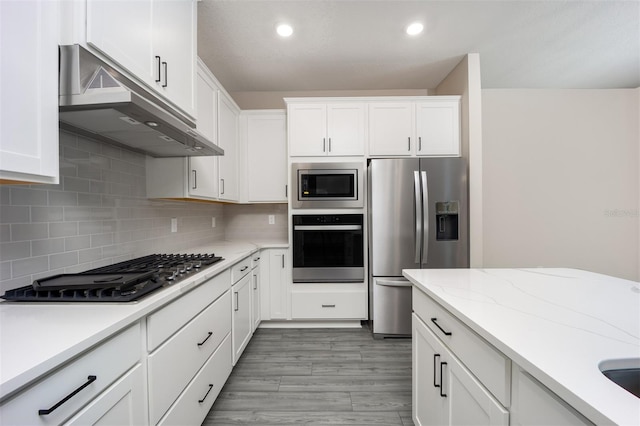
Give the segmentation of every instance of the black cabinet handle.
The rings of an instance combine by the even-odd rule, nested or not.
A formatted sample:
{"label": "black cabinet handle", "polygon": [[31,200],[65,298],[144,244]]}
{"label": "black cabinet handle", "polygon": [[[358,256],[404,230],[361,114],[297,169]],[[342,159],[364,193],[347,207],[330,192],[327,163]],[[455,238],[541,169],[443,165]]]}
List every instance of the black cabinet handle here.
{"label": "black cabinet handle", "polygon": [[168,85],[168,63],[163,61],[162,64],[164,67],[164,84],[162,84],[162,87],[167,87]]}
{"label": "black cabinet handle", "polygon": [[331,152],[331,138],[328,138],[328,151]]}
{"label": "black cabinet handle", "polygon": [[197,170],[192,170],[193,174],[193,185],[192,189],[197,189]]}
{"label": "black cabinet handle", "polygon": [[212,332],[208,332],[208,334],[206,338],[201,342],[197,343],[197,346],[201,346],[211,337],[213,333]]}
{"label": "black cabinet handle", "polygon": [[434,354],[433,372],[434,380],[434,387],[438,388],[439,386],[440,388],[440,384],[437,384],[436,380],[437,376],[436,371],[437,360],[440,356],[440,354]]}
{"label": "black cabinet handle", "polygon": [[157,79],[154,81],[156,82],[160,82],[161,80],[161,57],[156,55],[155,57],[157,62]]}
{"label": "black cabinet handle", "polygon": [[447,363],[445,362],[441,362],[440,365],[440,379],[441,377],[440,395],[441,397],[445,397],[447,396],[443,391],[444,386],[443,385],[443,365],[447,365]]}
{"label": "black cabinet handle", "polygon": [[203,403],[209,394],[212,389],[214,385],[213,384],[209,384],[209,388],[204,397],[200,400],[198,400],[199,403]]}
{"label": "black cabinet handle", "polygon": [[334,308],[337,306],[334,304],[321,304],[322,308]]}
{"label": "black cabinet handle", "polygon": [[419,146],[418,147],[418,151],[421,151],[422,149],[421,137],[418,137]]}
{"label": "black cabinet handle", "polygon": [[233,293],[235,294],[235,306],[234,311],[238,311],[239,309],[239,305],[238,292]]}
{"label": "black cabinet handle", "polygon": [[224,194],[224,179],[220,179],[221,183],[221,192],[219,193]]}
{"label": "black cabinet handle", "polygon": [[257,290],[258,275],[257,277],[257,275],[253,275],[254,281],[254,285],[253,289],[256,290]]}
{"label": "black cabinet handle", "polygon": [[411,151],[411,144],[410,137],[408,137],[408,151]]}
{"label": "black cabinet handle", "polygon": [[282,268],[285,268],[285,256],[283,253],[282,258]]}
{"label": "black cabinet handle", "polygon": [[65,403],[70,399],[92,383],[98,378],[94,375],[87,376],[87,381],[82,385],[72,392],[49,409],[41,409],[38,411],[38,415],[48,415]]}
{"label": "black cabinet handle", "polygon": [[248,269],[248,266],[246,266],[242,268],[241,267],[240,272],[243,272]]}
{"label": "black cabinet handle", "polygon": [[431,318],[431,322],[433,322],[439,330],[447,336],[451,336],[453,334],[450,332],[448,332],[443,329],[437,322],[437,318]]}
{"label": "black cabinet handle", "polygon": [[285,185],[285,198],[288,198],[288,185]]}

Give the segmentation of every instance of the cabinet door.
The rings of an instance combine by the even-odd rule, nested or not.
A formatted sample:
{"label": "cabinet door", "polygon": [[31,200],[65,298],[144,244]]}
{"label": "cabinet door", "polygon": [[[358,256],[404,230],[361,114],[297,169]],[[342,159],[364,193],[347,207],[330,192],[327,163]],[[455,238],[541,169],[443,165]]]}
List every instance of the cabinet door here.
{"label": "cabinet door", "polygon": [[460,156],[460,128],[459,103],[454,101],[440,101],[430,102],[426,102],[418,102],[416,105],[416,121],[418,142],[417,149],[417,155],[436,156]]}
{"label": "cabinet door", "polygon": [[416,149],[414,104],[410,102],[374,102],[369,105],[369,154],[373,156],[408,156],[414,154]]}
{"label": "cabinet door", "polygon": [[269,113],[258,115],[248,115],[246,120],[247,130],[247,172],[248,202],[287,202],[287,170],[286,129],[286,116],[282,113]]}
{"label": "cabinet door", "polygon": [[0,111],[0,184],[15,181],[46,183],[58,183],[59,176],[58,157],[58,47],[57,2],[43,1],[0,1],[0,39],[4,41],[0,50]]}
{"label": "cabinet door", "polygon": [[334,156],[347,156],[356,155],[360,156],[364,155],[365,131],[365,106],[361,103],[345,103],[343,104],[331,104],[327,105],[327,137],[328,135],[327,150],[328,154]]}
{"label": "cabinet door", "polygon": [[233,364],[235,365],[242,354],[252,335],[252,308],[251,304],[252,292],[252,274],[247,274],[237,283],[232,286],[232,303],[233,307],[232,328],[233,356]]}
{"label": "cabinet door", "polygon": [[220,147],[224,149],[224,156],[219,157],[219,198],[223,200],[232,201],[238,201],[238,194],[239,190],[238,179],[238,160],[237,156],[238,126],[238,114],[232,102],[222,93],[218,93],[218,142]]}
{"label": "cabinet door", "polygon": [[119,380],[90,403],[78,414],[65,424],[69,426],[76,425],[141,425],[147,423],[146,416],[146,406],[142,368],[139,363],[135,368]]}
{"label": "cabinet door", "polygon": [[[261,319],[261,296],[260,298],[261,290],[261,270],[260,266],[256,266],[252,271],[251,277],[252,281],[252,297],[251,301],[252,309],[252,331],[255,331],[260,323]],[[259,261],[260,257],[256,256]]]}
{"label": "cabinet door", "polygon": [[440,379],[438,369],[440,360],[443,355],[442,348],[433,337],[425,325],[413,313],[412,318],[413,331],[412,336],[412,367],[413,371],[412,390],[412,414],[414,423],[419,426],[430,425],[443,425],[448,400],[440,396],[439,387]]}
{"label": "cabinet door", "polygon": [[326,156],[328,151],[326,130],[327,116],[326,106],[323,104],[295,104],[289,106],[288,110],[289,128],[289,156]]}
{"label": "cabinet door", "polygon": [[87,15],[86,20],[87,40],[88,44],[99,50],[104,54],[142,80],[149,84],[153,82],[155,64],[152,43],[152,0],[140,0],[126,3],[108,0],[87,0]]}
{"label": "cabinet door", "polygon": [[[153,37],[152,41],[154,66],[158,65],[156,56],[160,57],[160,77],[156,87],[177,106],[191,116],[195,115],[196,66],[197,62],[196,39],[196,2],[192,0],[154,0],[152,10],[152,19]],[[156,79],[158,80],[157,69],[155,69]]]}
{"label": "cabinet door", "polygon": [[288,319],[290,315],[290,308],[289,303],[290,297],[291,267],[288,261],[288,250],[285,249],[271,250],[269,256],[269,291],[270,319]]}
{"label": "cabinet door", "polygon": [[211,78],[207,75],[208,71],[203,63],[199,62],[198,67],[196,91],[197,104],[196,117],[197,130],[213,142],[217,144],[217,98],[219,89]]}
{"label": "cabinet door", "polygon": [[514,365],[512,380],[513,398],[512,407],[512,424],[521,426],[538,425],[572,425],[576,426],[593,425],[590,421],[585,418],[543,385],[524,371]]}

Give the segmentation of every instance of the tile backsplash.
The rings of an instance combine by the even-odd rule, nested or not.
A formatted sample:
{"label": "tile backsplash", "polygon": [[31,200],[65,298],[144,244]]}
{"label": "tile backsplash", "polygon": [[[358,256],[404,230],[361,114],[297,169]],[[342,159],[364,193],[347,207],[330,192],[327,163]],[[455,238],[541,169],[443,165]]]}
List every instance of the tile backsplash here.
{"label": "tile backsplash", "polygon": [[[56,185],[20,185],[0,186],[0,291],[29,284],[36,278],[60,273],[77,272],[152,253],[182,251],[225,238],[225,207],[221,204],[176,202],[146,199],[145,156],[128,150],[60,131],[60,183]],[[178,225],[176,234],[171,232],[171,218],[177,218]],[[212,217],[216,217],[216,227],[212,228]]]}

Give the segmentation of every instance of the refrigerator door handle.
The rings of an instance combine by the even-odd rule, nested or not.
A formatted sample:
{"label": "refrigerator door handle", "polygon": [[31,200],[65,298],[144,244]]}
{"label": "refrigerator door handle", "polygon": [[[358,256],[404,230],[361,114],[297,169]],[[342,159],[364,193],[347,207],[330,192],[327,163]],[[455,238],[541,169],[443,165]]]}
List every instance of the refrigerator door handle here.
{"label": "refrigerator door handle", "polygon": [[414,171],[415,210],[415,263],[420,264],[420,252],[421,242],[423,238],[422,231],[422,200],[421,195],[419,173],[418,171]]}
{"label": "refrigerator door handle", "polygon": [[411,287],[412,285],[411,281],[405,280],[390,280],[376,279],[376,284],[379,285],[389,287]]}
{"label": "refrigerator door handle", "polygon": [[423,207],[423,223],[422,230],[423,228],[422,241],[422,263],[427,263],[428,259],[429,227],[429,219],[430,215],[429,208],[429,197],[428,188],[427,171],[421,171],[421,175],[422,181],[421,180]]}

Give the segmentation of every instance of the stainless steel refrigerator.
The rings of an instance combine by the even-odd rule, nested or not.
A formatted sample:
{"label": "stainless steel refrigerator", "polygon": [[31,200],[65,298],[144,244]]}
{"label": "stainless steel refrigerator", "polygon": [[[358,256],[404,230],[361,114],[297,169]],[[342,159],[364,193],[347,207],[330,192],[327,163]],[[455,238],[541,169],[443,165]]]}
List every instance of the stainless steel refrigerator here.
{"label": "stainless steel refrigerator", "polygon": [[412,159],[371,159],[368,166],[369,262],[370,316],[374,338],[411,335],[411,285],[402,275],[402,269],[439,268],[461,268],[469,266],[468,189],[466,160],[462,158],[432,158]]}

